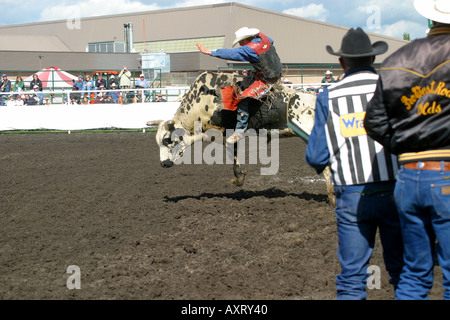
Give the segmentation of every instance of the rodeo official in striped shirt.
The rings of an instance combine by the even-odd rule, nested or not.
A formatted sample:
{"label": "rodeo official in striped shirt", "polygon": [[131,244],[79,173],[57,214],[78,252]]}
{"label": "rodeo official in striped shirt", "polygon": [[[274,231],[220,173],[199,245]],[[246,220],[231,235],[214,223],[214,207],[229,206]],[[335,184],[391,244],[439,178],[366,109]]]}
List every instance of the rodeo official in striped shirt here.
{"label": "rodeo official in striped shirt", "polygon": [[412,41],[386,58],[381,66],[379,82],[373,98],[368,105],[365,121],[368,134],[398,156],[399,169],[394,193],[400,219],[405,249],[405,265],[396,293],[396,299],[407,300],[416,300],[429,299],[428,294],[434,284],[433,273],[436,255],[443,275],[444,299],[450,300],[450,0],[415,0],[414,4],[417,11],[432,22],[432,26],[426,37]]}
{"label": "rodeo official in striped shirt", "polygon": [[367,103],[372,97],[376,87],[378,76],[372,65],[376,56],[387,51],[388,45],[383,41],[376,42],[372,45],[368,36],[361,28],[349,30],[342,39],[340,52],[334,52],[330,46],[326,47],[328,53],[339,56],[339,61],[345,72],[343,79],[337,83],[332,85],[317,96],[315,115],[315,124],[309,138],[306,153],[306,161],[320,174],[329,164],[336,197],[335,214],[337,218],[338,244],[338,256],[341,266],[341,272],[336,278],[337,299],[366,299],[369,261],[374,249],[377,228],[379,228],[386,268],[390,276],[390,281],[396,288],[403,264],[403,247],[398,215],[393,197],[397,167],[396,157],[385,150],[380,144],[369,137],[365,131],[363,122]]}

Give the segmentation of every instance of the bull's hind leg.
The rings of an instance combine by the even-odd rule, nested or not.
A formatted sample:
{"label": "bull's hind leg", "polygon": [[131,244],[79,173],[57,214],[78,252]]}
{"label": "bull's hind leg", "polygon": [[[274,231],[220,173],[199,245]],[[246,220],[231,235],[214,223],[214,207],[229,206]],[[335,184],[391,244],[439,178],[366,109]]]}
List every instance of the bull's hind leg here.
{"label": "bull's hind leg", "polygon": [[329,201],[332,206],[336,206],[336,197],[334,191],[334,187],[331,181],[331,174],[329,166],[327,166],[323,172],[323,175],[325,179],[326,183],[327,192]]}
{"label": "bull's hind leg", "polygon": [[242,169],[239,162],[237,154],[237,143],[235,143],[234,146],[234,162],[233,167],[234,177],[231,182],[232,184],[237,186],[241,186],[244,184],[246,172],[243,170]]}

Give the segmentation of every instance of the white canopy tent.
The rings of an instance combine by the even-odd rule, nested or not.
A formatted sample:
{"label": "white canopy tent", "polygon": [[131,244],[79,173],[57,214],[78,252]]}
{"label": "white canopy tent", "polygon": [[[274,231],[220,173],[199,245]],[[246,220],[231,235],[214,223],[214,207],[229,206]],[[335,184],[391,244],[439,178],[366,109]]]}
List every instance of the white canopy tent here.
{"label": "white canopy tent", "polygon": [[[56,67],[51,67],[45,68],[37,72],[39,78],[42,82],[43,88],[52,89],[50,90],[65,88],[73,88],[73,80],[77,81],[77,77],[67,72],[60,69],[57,65]],[[33,75],[31,75],[23,80],[29,87],[29,83],[33,80]]]}

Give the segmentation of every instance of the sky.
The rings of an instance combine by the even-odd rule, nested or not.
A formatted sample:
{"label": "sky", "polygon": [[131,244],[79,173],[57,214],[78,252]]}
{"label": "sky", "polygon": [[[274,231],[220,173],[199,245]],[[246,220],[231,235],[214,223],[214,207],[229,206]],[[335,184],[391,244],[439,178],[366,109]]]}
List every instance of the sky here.
{"label": "sky", "polygon": [[[393,1],[389,0],[258,0],[243,0],[234,2],[260,8],[348,27],[360,27],[367,31],[403,39],[403,33],[409,33],[411,40],[427,36],[427,20],[414,9],[413,0]],[[76,18],[136,12],[178,8],[221,3],[227,3],[231,1],[213,0],[60,0],[56,1],[42,0],[0,0],[2,11],[0,19],[0,25],[7,25]]]}

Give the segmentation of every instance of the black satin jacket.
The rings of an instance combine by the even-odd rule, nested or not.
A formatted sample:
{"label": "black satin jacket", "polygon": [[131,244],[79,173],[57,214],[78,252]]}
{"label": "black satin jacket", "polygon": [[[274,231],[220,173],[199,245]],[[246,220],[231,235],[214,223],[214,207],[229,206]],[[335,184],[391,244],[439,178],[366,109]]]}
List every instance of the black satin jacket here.
{"label": "black satin jacket", "polygon": [[396,51],[383,61],[379,74],[380,76],[374,96],[368,104],[364,124],[367,133],[375,140],[379,142],[394,154],[398,155],[399,163],[430,160],[450,160],[450,25],[432,28],[426,38],[415,40]]}

